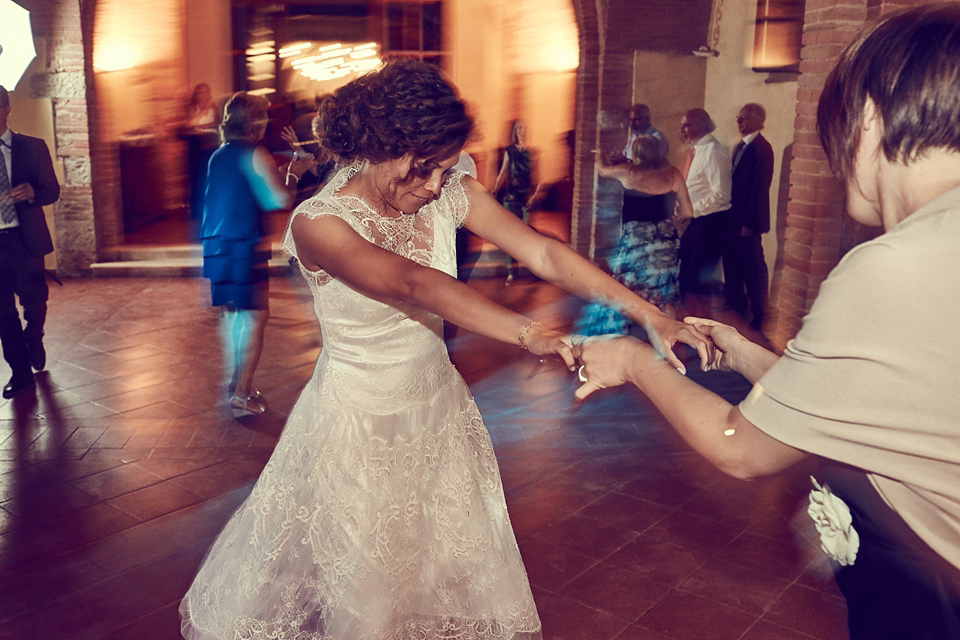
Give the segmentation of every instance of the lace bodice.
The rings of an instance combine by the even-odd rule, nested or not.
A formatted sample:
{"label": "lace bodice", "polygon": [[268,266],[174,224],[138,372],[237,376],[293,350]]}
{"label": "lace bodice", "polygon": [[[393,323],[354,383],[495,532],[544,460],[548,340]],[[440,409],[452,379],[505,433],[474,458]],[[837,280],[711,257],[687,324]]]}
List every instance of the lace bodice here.
{"label": "lace bodice", "polygon": [[[447,357],[437,357],[445,348],[442,341],[442,320],[433,314],[398,303],[390,304],[372,299],[323,271],[311,271],[299,266],[311,289],[324,343],[319,368],[334,368],[336,375],[327,376],[323,391],[326,400],[334,402],[362,403],[368,398],[377,397],[377,406],[362,406],[366,411],[395,411],[413,397],[428,397],[446,384],[444,373],[450,365]],[[338,216],[366,240],[394,253],[453,275],[456,269],[455,232],[467,217],[468,205],[461,172],[454,172],[443,187],[440,197],[414,214],[391,218],[381,216],[359,197],[340,194],[340,190],[359,169],[359,164],[340,170],[319,194],[301,204],[293,214],[313,219],[326,215]],[[298,253],[290,225],[285,236],[283,248],[297,259]]]}
{"label": "lace bodice", "polygon": [[[425,206],[415,214],[391,218],[380,215],[361,198],[351,195],[341,195],[340,191],[359,170],[361,165],[355,164],[339,171],[318,194],[299,205],[291,218],[302,215],[312,219],[325,215],[334,215],[344,220],[365,239],[387,250],[425,265],[440,269],[454,276],[456,267],[452,232],[464,223],[468,212],[468,203],[462,180],[465,173],[458,171],[452,172],[443,187],[439,198]],[[308,280],[322,286],[332,278],[322,270],[310,271],[301,266],[301,271]],[[282,248],[290,255],[299,259],[291,225],[287,227]]]}

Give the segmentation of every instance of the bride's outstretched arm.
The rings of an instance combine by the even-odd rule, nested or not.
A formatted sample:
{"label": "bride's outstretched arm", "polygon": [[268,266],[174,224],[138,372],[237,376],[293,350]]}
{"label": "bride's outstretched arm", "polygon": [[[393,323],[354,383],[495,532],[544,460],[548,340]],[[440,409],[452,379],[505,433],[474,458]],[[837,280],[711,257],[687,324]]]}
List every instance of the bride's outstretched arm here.
{"label": "bride's outstretched arm", "polygon": [[504,209],[474,180],[467,178],[463,180],[470,200],[470,210],[465,226],[476,234],[493,243],[524,264],[539,277],[557,285],[574,294],[589,300],[598,300],[615,307],[625,316],[642,325],[649,321],[666,345],[671,364],[682,371],[683,364],[670,349],[676,342],[682,342],[695,348],[700,356],[702,368],[706,368],[712,357],[712,344],[710,339],[691,325],[676,321],[662,313],[657,307],[638,296],[562,243],[537,232]]}
{"label": "bride's outstretched arm", "polygon": [[374,245],[363,238],[343,220],[326,214],[312,219],[299,214],[291,223],[298,256],[302,265],[309,270],[321,269],[371,298],[385,302],[399,301],[425,309],[471,331],[508,343],[516,344],[538,355],[557,354],[571,370],[574,365],[569,335],[546,328],[527,317],[498,305],[458,280],[439,270],[424,266]]}

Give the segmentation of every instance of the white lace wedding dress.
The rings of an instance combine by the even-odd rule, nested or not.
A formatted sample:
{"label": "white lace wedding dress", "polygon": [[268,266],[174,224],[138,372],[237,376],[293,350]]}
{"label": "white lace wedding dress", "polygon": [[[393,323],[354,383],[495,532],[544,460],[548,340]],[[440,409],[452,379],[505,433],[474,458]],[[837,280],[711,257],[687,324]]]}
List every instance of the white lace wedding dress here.
{"label": "white lace wedding dress", "polygon": [[[540,624],[506,508],[499,473],[488,433],[469,390],[449,360],[442,337],[442,319],[425,311],[374,301],[324,273],[302,270],[311,288],[324,344],[315,372],[290,415],[280,441],[249,497],[225,526],[180,606],[186,639],[405,640],[535,640],[541,637]],[[321,193],[300,205],[294,216],[338,215],[369,241],[398,254],[453,274],[455,269],[454,233],[467,214],[467,199],[459,172],[449,178],[440,198],[413,215],[383,219],[358,198],[338,194],[357,167],[340,171]],[[297,255],[288,229],[284,247]]]}

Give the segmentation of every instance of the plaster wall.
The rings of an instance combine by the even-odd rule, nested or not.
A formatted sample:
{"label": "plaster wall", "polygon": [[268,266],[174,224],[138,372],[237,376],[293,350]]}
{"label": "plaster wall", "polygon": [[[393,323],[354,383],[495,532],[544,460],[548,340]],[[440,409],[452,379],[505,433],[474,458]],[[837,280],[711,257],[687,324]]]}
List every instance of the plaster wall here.
{"label": "plaster wall", "polygon": [[[576,41],[558,27],[547,29],[544,25],[563,25],[575,29],[568,0],[447,0],[448,49],[452,52],[449,73],[473,111],[477,121],[476,137],[466,147],[477,163],[481,181],[492,188],[497,172],[497,150],[509,143],[508,125],[513,118],[521,117],[527,122],[529,146],[536,150],[539,179],[545,184],[567,176],[569,163],[565,132],[574,128],[575,71],[556,70],[544,68],[556,57],[552,54],[545,60],[536,54],[569,44],[570,53],[576,54]],[[555,33],[562,33],[559,43],[551,37]]]}
{"label": "plaster wall", "polygon": [[[754,72],[751,68],[756,10],[756,0],[714,0],[714,27],[716,31],[718,56],[707,59],[704,108],[710,113],[717,126],[714,135],[732,150],[740,139],[735,119],[743,103],[754,102],[762,104],[768,113],[763,133],[773,147],[775,158],[773,185],[771,189],[771,232],[763,235],[764,254],[772,275],[776,264],[779,240],[777,230],[785,225],[790,153],[795,131],[798,82],[792,78],[785,81],[771,74]],[[722,8],[719,25],[716,20],[717,6]]]}
{"label": "plaster wall", "polygon": [[183,54],[184,0],[157,0],[147,3],[118,0],[98,0],[95,31],[94,69],[97,74],[98,88],[103,94],[99,107],[107,114],[105,132],[111,140],[131,131],[161,129],[182,110],[180,99],[185,85]]}
{"label": "plaster wall", "polygon": [[232,51],[231,19],[230,0],[184,0],[185,12],[185,27],[184,36],[187,64],[188,88],[192,89],[196,84],[204,82],[210,85],[213,97],[218,104],[233,92],[232,65],[231,55]]}
{"label": "plaster wall", "polygon": [[650,107],[652,124],[667,137],[670,144],[669,161],[682,170],[686,160],[686,152],[679,131],[681,119],[688,109],[705,105],[706,63],[704,59],[688,54],[636,51],[634,59],[634,89],[632,103],[644,103]]}
{"label": "plaster wall", "polygon": [[446,45],[451,54],[447,71],[468,104],[476,123],[474,138],[468,142],[466,148],[477,164],[480,181],[490,189],[493,185],[496,175],[496,152],[501,136],[502,123],[508,118],[509,89],[505,57],[506,35],[500,27],[508,14],[505,0],[447,0]]}
{"label": "plaster wall", "polygon": [[[182,116],[185,96],[189,95],[184,52],[184,0],[155,0],[149,3],[120,0],[99,0],[96,6],[93,65],[96,81],[96,100],[99,111],[101,141],[118,157],[123,181],[133,191],[149,189],[156,192],[152,199],[139,198],[137,207],[121,214],[135,223],[148,216],[181,208],[186,198],[185,168],[183,144],[176,136],[176,127]],[[121,158],[124,150],[132,147],[149,148],[150,161],[142,167],[128,167],[129,157]],[[138,153],[135,158],[147,157]]]}

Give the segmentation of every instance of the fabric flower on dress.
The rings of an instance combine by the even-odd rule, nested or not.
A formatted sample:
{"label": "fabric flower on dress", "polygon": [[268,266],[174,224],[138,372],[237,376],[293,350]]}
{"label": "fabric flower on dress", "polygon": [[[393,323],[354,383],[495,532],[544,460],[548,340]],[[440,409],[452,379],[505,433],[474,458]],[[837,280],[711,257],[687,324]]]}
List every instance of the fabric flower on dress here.
{"label": "fabric flower on dress", "polygon": [[860,543],[859,535],[852,525],[852,516],[849,508],[843,500],[832,493],[828,485],[821,486],[814,477],[810,477],[815,489],[810,491],[808,513],[813,520],[820,537],[822,550],[831,558],[843,566],[852,565],[856,558]]}

